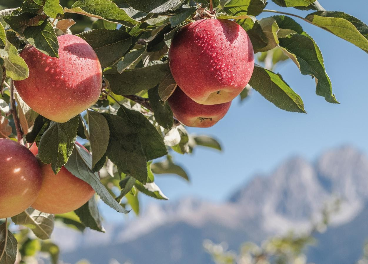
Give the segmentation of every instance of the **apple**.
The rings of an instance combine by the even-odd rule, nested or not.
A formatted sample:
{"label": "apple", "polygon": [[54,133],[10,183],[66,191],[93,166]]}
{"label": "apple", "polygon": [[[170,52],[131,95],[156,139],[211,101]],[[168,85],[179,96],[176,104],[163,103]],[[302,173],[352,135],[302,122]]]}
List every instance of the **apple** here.
{"label": "apple", "polygon": [[41,188],[42,179],[40,166],[37,159],[34,156],[27,148],[9,139],[0,139],[0,218],[4,218],[11,217],[20,213],[29,207],[36,199]]}
{"label": "apple", "polygon": [[[55,214],[63,214],[77,209],[87,202],[88,200],[92,198],[95,192],[93,188],[89,184],[78,178],[71,173],[64,167],[55,175],[50,164],[41,164],[42,176],[42,186],[40,191],[38,197],[32,205],[33,208],[46,213]],[[39,153],[36,144],[33,144],[30,149],[35,156]]]}
{"label": "apple", "polygon": [[196,102],[201,104],[208,105],[219,104],[231,101],[243,90],[250,80],[254,67],[254,53],[252,44],[246,32],[241,26],[234,22],[229,20],[213,19],[205,19],[193,22],[182,28],[173,39],[171,45],[169,52],[169,65],[174,79],[183,92]]}
{"label": "apple", "polygon": [[199,104],[194,101],[190,98],[178,87],[177,87],[172,95],[169,97],[168,102],[173,113],[176,118],[186,126],[195,127],[200,127],[204,128],[212,126],[225,116],[231,104],[231,101],[226,103],[213,105],[205,105]]}
{"label": "apple", "polygon": [[102,73],[101,66],[96,54],[90,45],[80,37],[72,35],[63,35],[58,37],[59,49],[59,58],[51,57],[41,52],[31,45],[27,46],[20,54],[27,64],[29,68],[29,77],[24,80],[14,82],[19,94],[26,103],[34,110],[43,116],[55,122],[65,122],[93,105],[99,98],[101,92],[102,82]]}

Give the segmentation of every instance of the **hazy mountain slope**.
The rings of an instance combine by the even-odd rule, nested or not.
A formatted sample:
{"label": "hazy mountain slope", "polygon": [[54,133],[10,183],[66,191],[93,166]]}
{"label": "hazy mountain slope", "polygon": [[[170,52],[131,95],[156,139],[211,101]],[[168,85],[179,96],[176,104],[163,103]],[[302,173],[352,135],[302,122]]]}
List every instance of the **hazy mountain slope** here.
{"label": "hazy mountain slope", "polygon": [[310,262],[321,264],[340,263],[353,264],[357,262],[362,255],[365,242],[368,242],[368,205],[366,205],[360,214],[353,220],[345,224],[335,227],[330,227],[325,233],[316,235],[318,242],[316,246],[309,248],[308,255]]}
{"label": "hazy mountain slope", "polygon": [[[155,263],[164,264],[188,263],[195,264],[206,264],[212,262],[203,250],[202,245],[204,239],[210,239],[216,242],[226,241],[232,249],[237,250],[241,243],[247,240],[260,242],[268,236],[282,233],[290,229],[302,230],[309,227],[311,218],[318,216],[325,203],[333,196],[342,198],[341,212],[333,218],[332,225],[325,234],[319,235],[320,247],[309,249],[309,255],[317,264],[353,263],[362,253],[362,243],[368,236],[368,201],[368,160],[365,155],[350,146],[328,151],[313,163],[299,157],[287,160],[268,176],[257,176],[245,186],[235,191],[228,201],[219,204],[192,198],[183,199],[177,202],[169,202],[161,206],[153,204],[137,219],[118,226],[107,226],[107,234],[98,234],[89,230],[84,237],[72,233],[73,251],[62,255],[64,260],[71,263],[88,256],[93,264],[107,264],[111,257],[121,261],[130,260],[135,264]],[[54,233],[57,241],[62,235],[66,238],[68,231],[58,231]],[[62,248],[69,249],[64,239]],[[345,258],[343,262],[338,260]]]}

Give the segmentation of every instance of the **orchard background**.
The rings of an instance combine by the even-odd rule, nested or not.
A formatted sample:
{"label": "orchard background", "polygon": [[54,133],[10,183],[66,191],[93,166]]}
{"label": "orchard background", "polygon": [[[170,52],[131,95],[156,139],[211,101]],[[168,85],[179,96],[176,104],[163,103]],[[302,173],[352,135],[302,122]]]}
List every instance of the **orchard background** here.
{"label": "orchard background", "polygon": [[[174,118],[165,101],[175,87],[168,65],[167,54],[171,40],[180,27],[188,23],[197,13],[199,3],[183,1],[126,1],[117,2],[92,0],[63,2],[53,1],[27,1],[23,3],[0,3],[12,9],[2,10],[2,70],[3,74],[1,134],[27,144],[37,141],[40,151],[39,158],[46,163],[51,163],[55,172],[64,166],[76,176],[91,184],[101,199],[117,211],[127,213],[126,208],[131,208],[135,213],[139,213],[139,198],[142,193],[160,199],[167,199],[154,182],[154,174],[175,173],[184,178],[189,178],[184,170],[172,161],[172,152],[189,153],[197,146],[220,148],[218,142],[211,137],[190,135]],[[294,8],[281,9],[288,14],[276,14],[271,10],[266,10],[266,1],[234,1],[214,2],[217,18],[236,20],[249,33],[255,52],[260,52],[259,63],[249,85],[277,107],[288,111],[305,112],[303,101],[280,76],[271,71],[275,64],[290,57],[303,74],[310,75],[317,80],[316,93],[332,104],[340,100],[333,95],[331,83],[325,69],[321,53],[316,43],[297,23],[298,19],[325,29],[357,46],[364,51],[368,50],[368,27],[360,20],[340,12],[325,12],[322,6],[314,1],[275,1],[278,5],[307,10],[308,14],[304,17],[294,17]],[[27,79],[28,67],[17,54],[29,43],[48,55],[56,56],[56,34],[69,33],[67,28],[75,22],[70,31],[86,40],[96,51],[104,71],[105,80],[101,100],[88,111],[66,123],[53,123],[35,113],[18,98],[11,97],[12,80]],[[50,252],[56,262],[55,246],[49,242],[31,239],[28,235],[32,230],[39,238],[46,239],[51,235],[54,220],[73,224],[77,226],[83,225],[102,231],[101,221],[94,198],[73,214],[53,216],[30,209],[11,220],[16,224],[31,227],[16,234],[19,244],[19,252],[25,254],[26,248],[37,242],[41,250]],[[7,228],[12,221],[8,218],[1,226],[1,253],[0,263],[14,263],[17,250],[15,240]],[[74,145],[77,136],[93,153],[92,157],[83,156]],[[103,175],[101,182],[96,180],[98,176],[96,172],[102,167],[114,177]],[[14,120],[19,118],[21,129],[16,129]],[[241,95],[242,100],[248,96],[249,87]],[[202,1],[202,7],[210,9],[209,3]],[[130,153],[122,152],[121,148],[135,150]],[[130,117],[123,116],[121,109],[125,109]],[[65,134],[55,133],[55,128],[59,131],[69,131]],[[126,127],[129,127],[129,140],[126,136]],[[164,158],[152,164],[151,159]],[[87,27],[93,30],[82,33]]]}

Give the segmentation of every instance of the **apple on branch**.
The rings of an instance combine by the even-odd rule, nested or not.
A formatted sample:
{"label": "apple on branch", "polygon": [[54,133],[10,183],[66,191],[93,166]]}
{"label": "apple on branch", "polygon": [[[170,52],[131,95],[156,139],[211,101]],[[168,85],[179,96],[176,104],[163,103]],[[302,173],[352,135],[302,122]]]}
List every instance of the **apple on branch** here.
{"label": "apple on branch", "polygon": [[26,147],[21,145],[18,143],[8,139],[0,139],[0,214],[0,218],[7,218],[19,214],[29,207],[36,199],[41,188],[42,180],[40,165],[36,158]]}
{"label": "apple on branch", "polygon": [[19,94],[26,103],[34,110],[43,116],[55,122],[66,122],[91,106],[98,100],[101,92],[102,80],[102,73],[101,66],[96,54],[90,45],[80,37],[72,35],[63,35],[58,37],[59,49],[59,58],[51,57],[41,52],[31,45],[27,46],[20,54],[27,64],[29,68],[29,77],[21,81],[15,81],[15,85]]}
{"label": "apple on branch", "polygon": [[178,87],[177,87],[172,95],[169,97],[168,102],[173,113],[176,118],[186,126],[195,127],[200,127],[204,128],[213,126],[221,119],[224,117],[231,105],[231,101],[226,103],[213,105],[205,105],[199,104],[194,101],[190,98]]}
{"label": "apple on branch", "polygon": [[[95,193],[94,189],[89,184],[73,175],[64,166],[55,176],[50,164],[41,164],[42,176],[42,185],[38,197],[32,205],[33,208],[46,213],[55,214],[63,214],[77,209],[87,202]],[[34,155],[38,155],[38,148],[34,142],[30,149]]]}
{"label": "apple on branch", "polygon": [[193,22],[182,28],[173,39],[169,52],[169,65],[174,79],[183,92],[193,100],[198,103],[206,105],[220,104],[231,101],[243,90],[248,83],[252,75],[254,67],[254,53],[252,44],[245,30],[239,25],[233,21],[216,19],[204,19]]}

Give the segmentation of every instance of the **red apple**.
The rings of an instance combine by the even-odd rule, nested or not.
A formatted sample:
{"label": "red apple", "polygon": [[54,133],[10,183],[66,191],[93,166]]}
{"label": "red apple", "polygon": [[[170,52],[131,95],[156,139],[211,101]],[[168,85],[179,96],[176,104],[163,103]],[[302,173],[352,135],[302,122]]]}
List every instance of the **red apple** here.
{"label": "red apple", "polygon": [[40,166],[37,159],[34,156],[27,148],[15,142],[8,139],[0,139],[0,218],[4,218],[11,217],[20,213],[29,207],[36,199],[40,190],[42,181]]}
{"label": "red apple", "polygon": [[24,80],[15,82],[16,87],[18,92],[24,101],[34,110],[45,117],[56,122],[65,122],[85,110],[97,101],[101,93],[102,77],[101,66],[96,54],[90,45],[80,37],[72,35],[63,35],[58,37],[59,49],[59,58],[49,57],[32,46],[27,46],[20,54],[29,67],[29,77]]}
{"label": "red apple", "polygon": [[231,101],[243,90],[250,80],[254,67],[254,55],[252,44],[245,30],[235,22],[227,20],[211,19],[205,19],[196,21],[182,28],[173,39],[169,52],[170,67],[173,77],[180,88],[192,99],[198,103],[208,105],[219,104]]}
{"label": "red apple", "polygon": [[[76,177],[64,167],[55,175],[50,164],[41,164],[42,176],[42,186],[37,199],[32,205],[33,208],[46,213],[55,214],[60,214],[69,212],[79,208],[90,199],[91,199],[95,192],[89,184]],[[32,144],[31,150],[34,155],[38,155],[38,149],[36,144]]]}
{"label": "red apple", "polygon": [[178,87],[177,87],[173,94],[169,97],[168,102],[172,110],[175,117],[186,126],[195,127],[201,127],[203,128],[212,126],[225,116],[231,104],[231,102],[221,104],[211,105],[205,105],[199,104],[194,101],[190,98]]}

